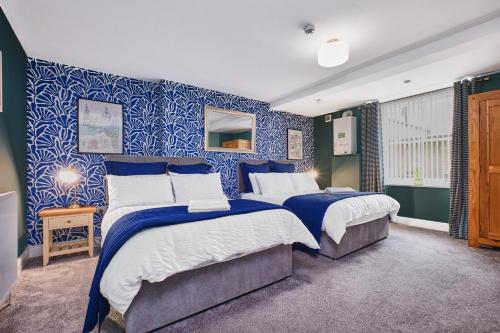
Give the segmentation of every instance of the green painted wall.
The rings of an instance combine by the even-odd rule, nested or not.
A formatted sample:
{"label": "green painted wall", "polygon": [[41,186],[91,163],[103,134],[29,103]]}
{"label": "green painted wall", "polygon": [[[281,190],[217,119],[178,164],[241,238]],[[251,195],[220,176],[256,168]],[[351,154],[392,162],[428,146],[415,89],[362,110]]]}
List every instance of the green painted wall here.
{"label": "green painted wall", "polygon": [[[321,188],[332,186],[344,187],[347,186],[359,189],[360,179],[360,155],[338,156],[333,156],[333,122],[325,122],[325,115],[314,118],[314,146],[315,168],[319,173],[318,182]],[[358,155],[361,151],[360,124],[360,111],[359,107],[355,107],[334,112],[329,114],[333,119],[342,117],[343,112],[349,110],[353,111],[353,115],[357,117],[357,131]]]}
{"label": "green painted wall", "polygon": [[224,141],[233,140],[237,139],[252,140],[252,134],[251,130],[246,132],[238,133],[222,133],[210,132],[209,135],[209,146],[212,147],[223,147],[223,143]]}
{"label": "green painted wall", "polygon": [[402,216],[422,219],[441,222],[448,222],[448,218],[450,202],[450,190],[447,188],[411,187],[405,186],[388,186],[385,186],[386,194],[394,198],[400,203],[401,207],[400,211],[398,215]]}
{"label": "green painted wall", "polygon": [[354,189],[359,191],[361,188],[360,176],[361,166],[361,160],[360,155],[348,155],[344,156],[332,156],[332,169],[331,182],[332,186],[339,187],[350,187]]}
{"label": "green painted wall", "polygon": [[325,122],[325,116],[318,116],[313,119],[314,125],[314,167],[318,174],[318,183],[321,188],[331,186],[332,164],[333,146],[332,135],[332,122]]}
{"label": "green painted wall", "polygon": [[1,9],[0,10],[0,50],[2,54],[3,112],[0,112],[0,192],[17,191],[19,200],[18,243],[18,254],[22,253],[26,245],[25,205],[26,199],[26,112],[27,108],[26,101],[26,63],[27,59],[26,54]]}
{"label": "green painted wall", "polygon": [[220,147],[220,133],[210,132],[209,133],[209,146],[212,147]]}
{"label": "green painted wall", "polygon": [[500,72],[496,73],[484,76],[480,88],[480,92],[486,92],[500,89]]}

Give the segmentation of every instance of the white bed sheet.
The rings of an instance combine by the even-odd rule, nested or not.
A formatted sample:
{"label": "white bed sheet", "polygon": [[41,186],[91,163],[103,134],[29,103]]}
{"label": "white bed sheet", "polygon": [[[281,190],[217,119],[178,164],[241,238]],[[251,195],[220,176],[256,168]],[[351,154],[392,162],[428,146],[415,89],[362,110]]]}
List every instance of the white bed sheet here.
{"label": "white bed sheet", "polygon": [[[142,281],[159,282],[174,274],[215,263],[224,261],[270,248],[277,245],[299,242],[316,249],[320,248],[313,236],[295,215],[286,210],[278,209],[224,217],[215,219],[155,228],[142,231],[129,239],[115,255],[104,272],[100,285],[101,293],[109,302],[112,307],[123,315],[140,289]],[[159,206],[135,206],[114,209],[107,212],[102,220],[102,242],[106,242],[106,235],[112,225],[121,217],[129,213]]]}
{"label": "white bed sheet", "polygon": [[[323,219],[322,230],[326,232],[337,244],[339,244],[348,227],[368,222],[390,215],[391,221],[395,218],[400,208],[400,204],[392,198],[383,194],[375,194],[366,196],[354,197],[338,201],[330,205],[327,210]],[[289,198],[298,194],[292,194],[284,196],[264,196],[259,194],[249,193],[241,193],[241,198],[266,202],[281,205]],[[324,191],[317,191],[311,193],[324,193]]]}

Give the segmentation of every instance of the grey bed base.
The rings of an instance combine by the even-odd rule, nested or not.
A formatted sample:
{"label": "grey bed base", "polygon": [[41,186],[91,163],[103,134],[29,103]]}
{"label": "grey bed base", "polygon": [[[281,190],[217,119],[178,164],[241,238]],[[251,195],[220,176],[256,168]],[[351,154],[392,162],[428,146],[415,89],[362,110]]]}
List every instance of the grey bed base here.
{"label": "grey bed base", "polygon": [[[220,263],[213,264],[192,270],[176,274],[158,283],[143,282],[139,291],[124,316],[126,332],[148,332],[192,315],[247,293],[286,278],[292,275],[292,250],[291,245],[280,245],[272,248]],[[205,158],[140,156],[114,155],[107,155],[105,160],[138,163],[164,162],[183,165],[191,164],[206,163]]]}
{"label": "grey bed base", "polygon": [[338,259],[348,254],[358,250],[385,238],[388,236],[389,223],[390,221],[389,214],[387,216],[365,223],[346,228],[346,232],[343,237],[340,244],[335,243],[323,230],[321,236],[320,244],[321,248],[319,253],[333,259]]}
{"label": "grey bed base", "polygon": [[[385,238],[388,236],[389,215],[385,216],[385,217],[361,224],[346,228],[346,232],[341,241],[338,245],[323,231],[321,235],[320,244],[321,247],[320,254],[335,259],[337,259]],[[238,189],[240,193],[245,192],[245,187],[240,169],[240,163],[246,163],[256,165],[268,162],[270,160],[246,159],[238,160]],[[285,163],[294,163],[290,160],[276,160],[276,162]]]}
{"label": "grey bed base", "polygon": [[269,249],[227,261],[176,274],[158,283],[143,282],[139,291],[125,314],[125,332],[148,332],[192,315],[252,291],[286,278],[292,275],[292,252],[291,245],[280,245]]}

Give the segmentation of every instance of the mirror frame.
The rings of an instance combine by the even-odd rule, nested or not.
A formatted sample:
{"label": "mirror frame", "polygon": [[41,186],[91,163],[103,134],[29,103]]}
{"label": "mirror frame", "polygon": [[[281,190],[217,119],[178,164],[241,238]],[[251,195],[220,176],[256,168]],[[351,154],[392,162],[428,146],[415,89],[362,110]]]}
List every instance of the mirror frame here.
{"label": "mirror frame", "polygon": [[[256,153],[256,115],[251,113],[225,109],[223,109],[208,105],[206,105],[204,109],[204,127],[205,125],[204,133],[205,151],[218,152],[248,153]],[[252,140],[251,145],[252,149],[248,150],[249,149],[226,148],[220,147],[210,147],[208,138],[209,134],[208,121],[208,112],[215,112],[245,117],[251,119],[252,123]]]}

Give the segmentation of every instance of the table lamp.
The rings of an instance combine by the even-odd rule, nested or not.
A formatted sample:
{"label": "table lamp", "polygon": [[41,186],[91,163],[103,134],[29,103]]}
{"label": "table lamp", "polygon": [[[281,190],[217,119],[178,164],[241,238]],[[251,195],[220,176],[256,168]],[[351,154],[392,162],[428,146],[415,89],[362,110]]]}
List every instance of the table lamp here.
{"label": "table lamp", "polygon": [[70,186],[74,186],[74,198],[73,203],[68,206],[68,208],[79,208],[80,206],[77,201],[77,186],[79,183],[80,177],[77,171],[71,166],[69,166],[69,167],[61,169],[58,174],[58,178],[61,182]]}
{"label": "table lamp", "polygon": [[316,179],[320,176],[319,175],[318,171],[314,169],[310,169],[307,173],[312,177],[315,179]]}

